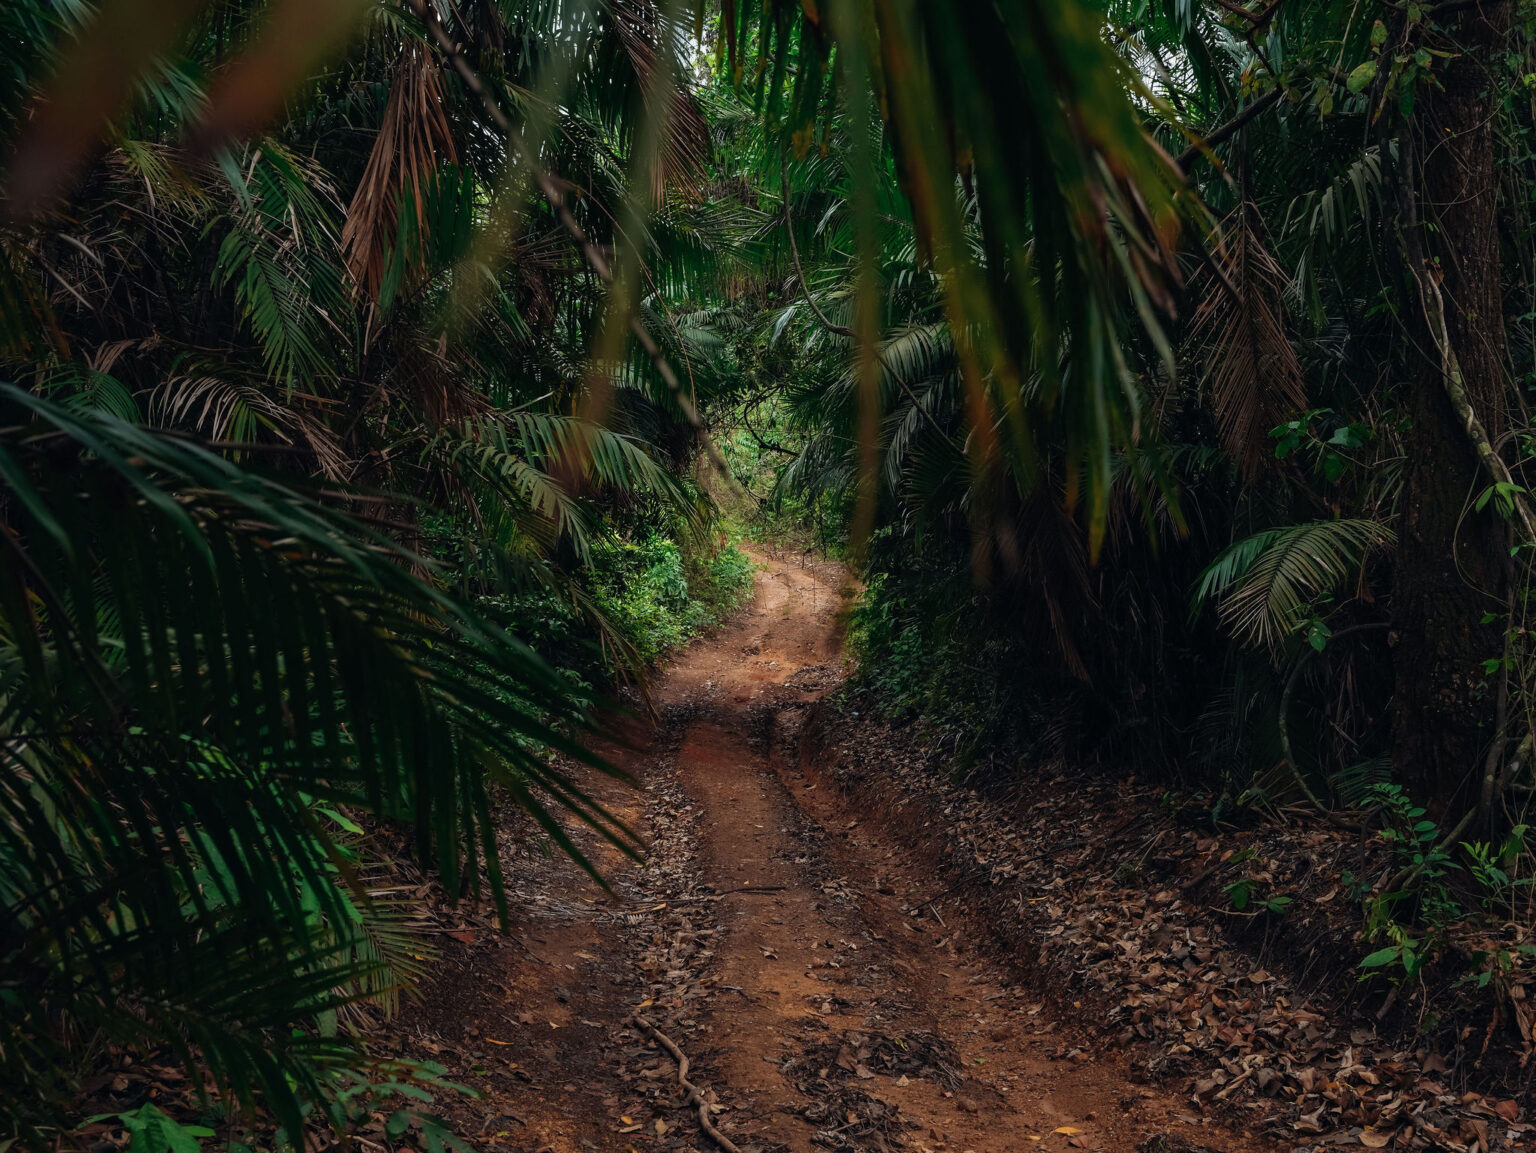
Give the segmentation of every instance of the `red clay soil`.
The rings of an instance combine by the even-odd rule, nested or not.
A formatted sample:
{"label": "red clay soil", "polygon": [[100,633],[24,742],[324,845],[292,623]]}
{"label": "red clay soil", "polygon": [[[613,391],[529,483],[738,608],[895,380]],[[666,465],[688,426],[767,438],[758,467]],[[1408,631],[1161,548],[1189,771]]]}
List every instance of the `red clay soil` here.
{"label": "red clay soil", "polygon": [[930,861],[904,838],[796,763],[791,737],[812,705],[839,682],[840,569],[763,550],[754,601],[726,626],[680,655],[654,687],[660,722],[629,725],[628,743],[604,751],[641,783],[638,790],[601,778],[593,786],[647,841],[643,863],[606,850],[600,861],[614,892],[608,894],[562,857],[542,858],[512,846],[515,931],[510,939],[478,927],[447,932],[424,1000],[387,1028],[403,1054],[437,1060],[482,1098],[440,1098],[435,1105],[480,1149],[562,1153],[714,1148],[676,1082],[676,1063],[631,1018],[640,1012],[682,1047],[723,1135],[743,1151],[883,1150],[1004,1152],[1210,1147],[1229,1152],[1272,1148],[1268,1141],[1191,1112],[1188,1095],[1138,1082],[1131,1055],[1098,1038],[1062,988],[1031,988],[997,958],[987,932],[935,876]]}

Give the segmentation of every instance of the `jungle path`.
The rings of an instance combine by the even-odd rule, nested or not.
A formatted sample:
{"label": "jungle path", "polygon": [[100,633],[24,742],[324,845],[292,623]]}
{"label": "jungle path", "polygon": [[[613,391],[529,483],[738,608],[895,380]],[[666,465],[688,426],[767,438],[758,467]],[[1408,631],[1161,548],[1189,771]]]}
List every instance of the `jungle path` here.
{"label": "jungle path", "polygon": [[480,1149],[538,1153],[713,1148],[676,1083],[676,1064],[630,1016],[638,1011],[677,1043],[693,1063],[690,1077],[719,1106],[714,1123],[745,1153],[822,1150],[1049,1151],[1208,1148],[1230,1153],[1268,1148],[1268,1143],[1193,1115],[1186,1097],[1133,1080],[1129,1055],[1111,1051],[1054,991],[1029,988],[988,942],[986,931],[889,830],[873,825],[797,754],[796,735],[807,713],[840,678],[840,569],[802,556],[759,549],[755,599],[726,625],[682,654],[653,687],[660,724],[629,723],[624,740],[602,750],[642,784],[638,791],[604,779],[593,788],[647,839],[647,858],[639,866],[611,849],[596,854],[614,892],[606,893],[563,859],[525,859],[510,870],[517,930],[512,941],[481,930],[449,932],[426,1003],[405,1015],[406,1052],[439,1061],[485,1095],[476,1103],[439,1105]]}

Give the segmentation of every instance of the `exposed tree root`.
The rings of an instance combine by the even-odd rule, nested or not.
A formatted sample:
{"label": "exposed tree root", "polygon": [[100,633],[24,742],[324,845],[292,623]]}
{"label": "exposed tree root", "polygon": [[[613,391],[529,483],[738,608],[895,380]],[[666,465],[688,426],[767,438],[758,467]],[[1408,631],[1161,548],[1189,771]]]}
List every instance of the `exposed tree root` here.
{"label": "exposed tree root", "polygon": [[690,1060],[675,1043],[646,1018],[639,1014],[633,1014],[631,1020],[653,1037],[662,1047],[666,1049],[678,1064],[677,1082],[688,1091],[685,1103],[696,1107],[700,1128],[726,1153],[740,1153],[739,1147],[717,1129],[710,1116],[711,1106],[696,1085],[689,1081],[687,1077],[690,1067]]}

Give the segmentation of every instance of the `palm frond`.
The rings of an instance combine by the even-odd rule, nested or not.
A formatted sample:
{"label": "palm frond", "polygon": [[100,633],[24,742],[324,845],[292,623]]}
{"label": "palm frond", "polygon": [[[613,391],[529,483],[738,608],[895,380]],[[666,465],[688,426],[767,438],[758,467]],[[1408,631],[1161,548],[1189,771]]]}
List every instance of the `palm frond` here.
{"label": "palm frond", "polygon": [[1307,406],[1301,366],[1286,332],[1284,297],[1291,280],[1261,241],[1255,209],[1246,203],[1223,222],[1215,252],[1227,284],[1208,284],[1206,296],[1196,311],[1191,337],[1200,351],[1214,416],[1229,453],[1251,479],[1271,455],[1271,431],[1288,415]]}
{"label": "palm frond", "polygon": [[215,273],[217,285],[232,287],[241,314],[258,342],[271,378],[289,388],[302,382],[312,388],[334,372],[327,317],[341,302],[340,273],[331,260],[334,250],[332,225],[321,195],[328,187],[319,179],[306,179],[304,166],[270,141],[252,152],[243,170],[230,158],[222,165],[238,207],[218,251]]}
{"label": "palm frond", "polygon": [[[410,216],[416,237],[428,237],[433,222],[428,211],[428,185],[442,165],[458,162],[453,133],[447,117],[436,61],[423,47],[407,43],[396,62],[383,119],[347,212],[340,239],[352,281],[372,299],[378,300],[403,217]],[[421,256],[417,252],[413,271],[421,272]]]}
{"label": "palm frond", "polygon": [[448,462],[466,467],[510,503],[507,510],[516,518],[520,510],[534,514],[544,525],[519,517],[517,523],[530,536],[550,547],[559,537],[568,540],[584,558],[588,554],[593,534],[603,531],[600,516],[583,498],[588,485],[620,492],[647,494],[665,500],[688,525],[702,526],[703,510],[698,500],[634,438],[581,419],[552,413],[515,412],[473,419],[459,429],[439,434],[434,444]]}
{"label": "palm frond", "polygon": [[1357,575],[1370,552],[1391,547],[1397,538],[1389,526],[1370,519],[1340,519],[1268,529],[1235,542],[1215,558],[1198,579],[1193,597],[1195,609],[1217,600],[1220,619],[1244,641],[1277,650],[1304,620],[1315,602]]}
{"label": "palm frond", "polygon": [[484,887],[506,915],[487,796],[501,786],[553,840],[589,868],[552,810],[565,809],[627,849],[628,833],[545,756],[552,749],[590,760],[569,734],[583,724],[562,677],[491,621],[410,574],[416,558],[283,483],[243,470],[211,452],[92,411],[72,412],[5,385],[0,457],[6,562],[0,569],[0,847],[6,973],[26,991],[0,1001],[0,1056],[9,1082],[36,1087],[62,1021],[89,1022],[118,1038],[171,1045],[248,1105],[258,1093],[288,1126],[298,1125],[302,1097],[323,1094],[326,1071],[358,1066],[356,1041],[315,1030],[313,1023],[362,995],[386,958],[357,931],[360,892],[312,804],[355,806],[412,825],[417,852],[437,865],[450,892]]}
{"label": "palm frond", "polygon": [[[352,466],[334,431],[303,406],[298,395],[289,394],[284,404],[254,383],[212,375],[177,375],[166,378],[151,391],[147,410],[151,425],[193,431],[211,440],[256,445],[269,435],[281,443],[308,447],[321,474],[333,480],[346,479]],[[244,450],[236,449],[236,460]]]}

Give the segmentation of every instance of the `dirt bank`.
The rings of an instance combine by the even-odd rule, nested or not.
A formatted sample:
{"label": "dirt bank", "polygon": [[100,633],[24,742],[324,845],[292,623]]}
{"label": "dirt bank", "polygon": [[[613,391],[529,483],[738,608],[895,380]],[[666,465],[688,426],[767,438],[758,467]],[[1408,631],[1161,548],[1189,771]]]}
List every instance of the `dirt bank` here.
{"label": "dirt bank", "polygon": [[[1359,914],[1341,878],[1364,877],[1380,886],[1397,866],[1380,836],[1341,833],[1303,815],[1240,828],[1194,820],[1153,786],[1096,772],[1027,773],[979,788],[956,774],[940,750],[941,734],[859,713],[857,701],[819,704],[801,730],[793,758],[820,791],[834,793],[926,867],[1022,982],[1077,1010],[1084,1033],[1132,1058],[1133,1074],[1183,1096],[1192,1111],[1242,1124],[1304,1152],[1325,1145],[1447,1149],[1472,1153],[1530,1142],[1531,1014],[1519,971],[1500,971],[1509,986],[1479,990],[1465,965],[1403,988],[1383,976],[1361,983]],[[1514,922],[1490,932],[1485,956],[1514,955],[1523,930]]]}

